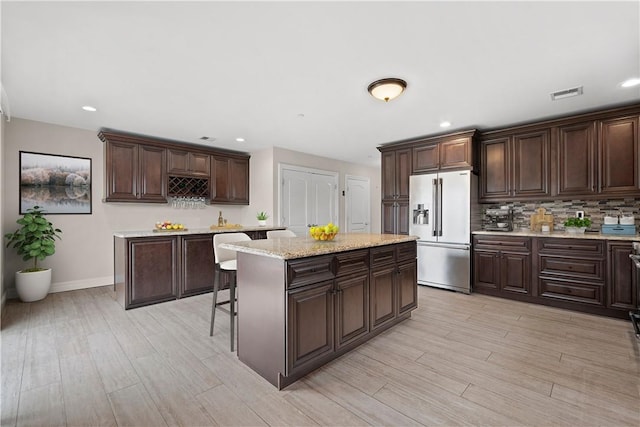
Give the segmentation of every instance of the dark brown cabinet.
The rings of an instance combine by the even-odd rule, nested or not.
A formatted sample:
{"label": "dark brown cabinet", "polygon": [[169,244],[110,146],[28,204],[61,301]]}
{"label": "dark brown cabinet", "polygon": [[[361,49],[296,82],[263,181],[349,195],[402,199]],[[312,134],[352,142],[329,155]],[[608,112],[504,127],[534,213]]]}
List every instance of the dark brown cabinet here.
{"label": "dark brown cabinet", "polygon": [[522,237],[496,236],[474,236],[474,264],[473,287],[474,291],[499,296],[510,295],[531,295],[531,239]]}
{"label": "dark brown cabinet", "polygon": [[638,293],[636,287],[636,270],[629,255],[633,253],[631,242],[625,242],[607,241],[608,265],[608,271],[607,275],[608,291],[607,307],[616,309],[627,310],[635,309],[638,303],[637,298]]}
{"label": "dark brown cabinet", "polygon": [[599,121],[599,142],[601,157],[601,175],[600,192],[607,195],[624,194],[640,194],[640,149],[638,137],[638,116],[633,116]]}
{"label": "dark brown cabinet", "polygon": [[558,126],[555,144],[556,177],[556,195],[561,196],[579,196],[596,194],[598,190],[597,185],[598,172],[597,161],[596,127],[594,121]]}
{"label": "dark brown cabinet", "polygon": [[211,203],[238,204],[249,205],[249,158],[241,158],[217,156],[212,156],[212,169],[211,173],[212,177],[211,199]]}
{"label": "dark brown cabinet", "polygon": [[407,148],[398,150],[384,151],[382,154],[382,200],[391,200],[404,199],[408,200],[409,196],[409,178],[411,174],[411,149]]}
{"label": "dark brown cabinet", "polygon": [[497,136],[481,141],[480,146],[480,157],[482,166],[480,184],[480,198],[485,201],[509,199],[536,199],[550,197],[550,129],[543,129],[507,135]]}
{"label": "dark brown cabinet", "polygon": [[130,260],[125,266],[123,273],[130,284],[124,296],[126,308],[132,308],[158,302],[176,299],[178,290],[177,284],[178,280],[178,251],[177,242],[174,237],[154,237],[128,240],[125,244],[126,257]]}
{"label": "dark brown cabinet", "polygon": [[180,255],[181,259],[179,297],[195,295],[211,291],[214,279],[214,271],[213,266],[215,263],[213,249],[213,234],[204,234],[200,235],[189,235],[180,237],[179,240],[181,247]]}
{"label": "dark brown cabinet", "polygon": [[167,182],[165,168],[166,150],[162,148],[123,141],[116,140],[105,143],[105,202],[149,202],[166,203],[166,192]]}
{"label": "dark brown cabinet", "polygon": [[337,278],[335,283],[336,291],[335,309],[336,331],[336,348],[339,348],[364,336],[369,333],[369,306],[368,302],[369,298],[369,273],[368,271]]}
{"label": "dark brown cabinet", "polygon": [[398,201],[382,201],[382,232],[385,234],[402,234],[409,235],[409,200],[400,200]]}
{"label": "dark brown cabinet", "polygon": [[474,166],[474,139],[476,131],[472,130],[441,136],[431,137],[413,142],[412,153],[413,164],[412,169],[412,174],[428,173],[440,170],[463,169],[472,169]]}
{"label": "dark brown cabinet", "polygon": [[168,174],[173,174],[193,176],[201,176],[207,178],[210,176],[210,156],[207,154],[182,150],[168,149],[167,166]]}

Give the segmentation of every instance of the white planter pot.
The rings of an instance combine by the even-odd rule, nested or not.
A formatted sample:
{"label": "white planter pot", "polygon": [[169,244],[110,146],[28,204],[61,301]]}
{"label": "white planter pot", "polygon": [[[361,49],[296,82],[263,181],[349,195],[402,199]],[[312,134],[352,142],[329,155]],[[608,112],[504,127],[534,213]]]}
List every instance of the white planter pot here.
{"label": "white planter pot", "polygon": [[258,225],[261,226],[266,226],[266,220],[258,220]]}
{"label": "white planter pot", "polygon": [[585,233],[586,227],[571,227],[567,226],[566,228],[565,226],[565,231],[571,234],[581,234]]}
{"label": "white planter pot", "polygon": [[46,270],[34,272],[16,272],[15,275],[16,290],[21,301],[28,302],[38,301],[44,299],[49,292],[51,285],[51,269],[46,269]]}

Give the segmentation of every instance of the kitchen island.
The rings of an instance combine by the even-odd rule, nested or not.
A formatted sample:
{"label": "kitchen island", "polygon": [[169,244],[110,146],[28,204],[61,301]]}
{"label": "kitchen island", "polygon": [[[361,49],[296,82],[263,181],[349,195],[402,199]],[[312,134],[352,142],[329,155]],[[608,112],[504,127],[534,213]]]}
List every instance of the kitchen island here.
{"label": "kitchen island", "polygon": [[315,369],[350,350],[399,322],[410,317],[411,311],[417,307],[416,254],[416,237],[403,235],[340,234],[332,241],[316,241],[309,237],[286,238],[224,244],[223,247],[237,251],[238,299],[238,358],[280,390]]}
{"label": "kitchen island", "polygon": [[[183,230],[161,230],[124,231],[114,233],[114,284],[115,298],[125,309],[129,309],[209,292],[213,290],[214,265],[213,242],[213,235],[219,233],[244,232],[254,239],[266,239],[267,230],[278,230],[286,227],[271,227],[231,225],[222,227],[214,226],[206,228]],[[223,287],[227,286],[229,277],[223,274],[222,281]]]}

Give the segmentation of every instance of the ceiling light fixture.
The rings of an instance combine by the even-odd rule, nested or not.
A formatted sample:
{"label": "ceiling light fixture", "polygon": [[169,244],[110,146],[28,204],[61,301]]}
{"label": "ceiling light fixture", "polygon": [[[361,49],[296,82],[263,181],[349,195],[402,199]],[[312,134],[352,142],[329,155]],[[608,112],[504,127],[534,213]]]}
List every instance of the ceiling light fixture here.
{"label": "ceiling light fixture", "polygon": [[240,137],[236,138],[236,141],[239,142],[244,142],[245,140],[244,138]]}
{"label": "ceiling light fixture", "polygon": [[444,121],[440,123],[440,127],[447,128],[445,127],[450,127],[451,125],[452,124],[448,121]]}
{"label": "ceiling light fixture", "polygon": [[83,106],[82,105],[82,109],[89,112],[95,112],[98,110],[95,107],[87,105]]}
{"label": "ceiling light fixture", "polygon": [[640,85],[640,78],[631,78],[621,83],[621,85],[622,87],[627,88],[635,86]]}
{"label": "ceiling light fixture", "polygon": [[407,84],[404,80],[396,78],[385,78],[372,82],[368,87],[368,92],[375,98],[387,102],[399,96],[407,88]]}

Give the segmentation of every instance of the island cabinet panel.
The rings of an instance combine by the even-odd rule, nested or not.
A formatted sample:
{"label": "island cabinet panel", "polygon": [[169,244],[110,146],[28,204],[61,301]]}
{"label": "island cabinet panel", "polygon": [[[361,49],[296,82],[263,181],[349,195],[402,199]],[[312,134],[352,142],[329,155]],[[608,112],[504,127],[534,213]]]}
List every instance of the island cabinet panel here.
{"label": "island cabinet panel", "polygon": [[[194,295],[209,292],[213,289],[214,275],[214,269],[213,267],[215,263],[213,251],[212,234],[185,236],[180,238],[181,250],[181,263],[179,297]],[[228,282],[228,278],[225,274],[223,279],[221,276],[221,282]],[[223,287],[228,284],[224,283]]]}
{"label": "island cabinet panel", "polygon": [[336,348],[339,348],[356,340],[364,336],[369,333],[369,274],[368,269],[366,271],[336,278],[336,298],[335,302],[336,318]]}
{"label": "island cabinet panel", "polygon": [[292,290],[287,293],[287,308],[288,312],[287,329],[287,340],[289,344],[287,362],[287,374],[292,374],[308,365],[334,352],[334,281],[326,281]]}
{"label": "island cabinet panel", "polygon": [[397,312],[399,317],[400,316],[418,307],[417,306],[417,286],[414,285],[417,283],[417,262],[414,258],[414,260],[402,263],[398,267],[398,295],[397,299],[398,305]]}
{"label": "island cabinet panel", "polygon": [[638,116],[633,116],[599,121],[600,152],[602,156],[601,165],[601,193],[613,195],[617,193],[640,194],[640,150],[638,134]]}
{"label": "island cabinet panel", "polygon": [[135,239],[128,242],[129,262],[127,274],[130,285],[126,296],[128,309],[130,308],[173,299],[177,297],[178,266],[177,261],[178,248],[175,237],[149,238]]}
{"label": "island cabinet panel", "polygon": [[581,123],[559,126],[555,142],[556,176],[556,195],[561,196],[574,196],[593,195],[597,193],[597,181],[598,175],[597,162],[596,131],[595,120]]}
{"label": "island cabinet panel", "polygon": [[371,274],[371,302],[370,306],[371,314],[371,326],[372,330],[382,326],[394,319],[397,313],[396,301],[397,293],[395,290],[395,278],[397,274],[397,269],[394,263],[373,268]]}
{"label": "island cabinet panel", "polygon": [[609,241],[607,245],[608,251],[608,292],[607,307],[616,309],[627,310],[631,310],[636,308],[638,303],[637,299],[638,293],[637,289],[636,270],[629,256],[633,252],[631,242],[619,242]]}

